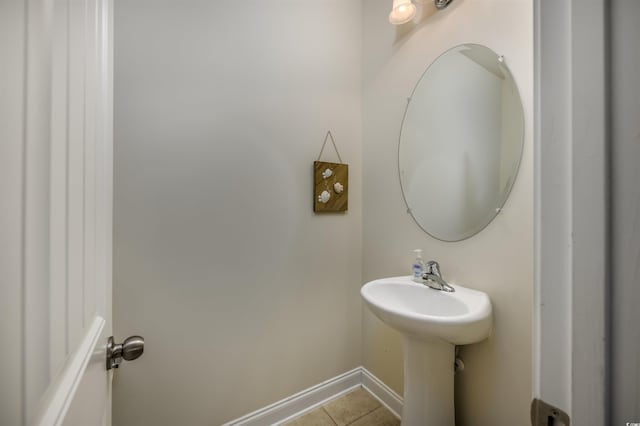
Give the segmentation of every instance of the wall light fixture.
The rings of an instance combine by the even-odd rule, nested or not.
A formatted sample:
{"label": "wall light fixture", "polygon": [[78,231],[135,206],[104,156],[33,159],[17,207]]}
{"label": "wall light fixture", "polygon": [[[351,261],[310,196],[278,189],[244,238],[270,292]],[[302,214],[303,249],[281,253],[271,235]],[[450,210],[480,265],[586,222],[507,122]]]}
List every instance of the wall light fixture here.
{"label": "wall light fixture", "polygon": [[416,8],[414,4],[409,0],[393,0],[392,10],[389,15],[389,21],[391,24],[398,25],[403,24],[411,20],[415,16],[416,12]]}
{"label": "wall light fixture", "polygon": [[[411,0],[393,0],[392,9],[389,15],[389,21],[391,24],[398,25],[403,24],[413,19],[416,13],[416,8]],[[435,7],[440,10],[446,8],[452,0],[434,0]],[[419,3],[425,3],[425,0],[418,0]]]}
{"label": "wall light fixture", "polygon": [[443,9],[447,7],[452,0],[434,0],[435,6],[438,9]]}

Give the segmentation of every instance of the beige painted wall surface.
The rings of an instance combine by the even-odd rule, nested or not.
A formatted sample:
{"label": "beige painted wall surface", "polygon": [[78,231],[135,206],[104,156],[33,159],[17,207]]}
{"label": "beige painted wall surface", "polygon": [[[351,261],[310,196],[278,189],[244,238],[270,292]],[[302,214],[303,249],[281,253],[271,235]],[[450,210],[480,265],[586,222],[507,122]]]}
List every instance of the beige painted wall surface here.
{"label": "beige painted wall surface", "polygon": [[[493,302],[495,324],[492,336],[485,342],[464,347],[462,354],[467,369],[456,377],[457,425],[527,425],[531,393],[531,345],[533,281],[533,31],[533,6],[531,0],[455,0],[446,11],[435,14],[432,4],[419,9],[415,23],[393,28],[387,21],[391,1],[370,0],[364,9],[363,156],[364,203],[363,230],[363,281],[401,274],[409,274],[413,248],[422,248],[426,259],[439,260],[444,277],[449,281],[488,292]],[[425,69],[438,55],[451,47],[466,42],[484,44],[505,57],[520,90],[525,112],[525,143],[521,167],[510,197],[499,215],[485,230],[468,240],[454,243],[440,242],[423,233],[406,212],[400,189],[396,163],[398,137],[407,97]],[[402,356],[400,336],[363,308],[364,366],[397,391],[402,393]]]}
{"label": "beige painted wall surface", "polygon": [[[133,333],[146,337],[145,355],[139,360],[122,366],[114,381],[114,426],[147,425],[219,425],[361,365],[361,305],[360,301],[362,208],[361,155],[361,79],[362,13],[360,0],[294,1],[131,0],[116,2],[115,105],[114,329],[119,340]],[[332,129],[343,159],[349,163],[349,213],[319,216],[312,213],[312,168],[327,130]],[[326,161],[338,161],[331,149],[327,149]]]}

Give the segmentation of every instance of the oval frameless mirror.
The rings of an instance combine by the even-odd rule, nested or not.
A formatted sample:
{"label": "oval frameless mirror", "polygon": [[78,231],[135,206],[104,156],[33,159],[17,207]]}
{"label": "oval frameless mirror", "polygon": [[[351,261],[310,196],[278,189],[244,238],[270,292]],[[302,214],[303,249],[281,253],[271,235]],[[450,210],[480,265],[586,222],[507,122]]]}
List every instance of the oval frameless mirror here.
{"label": "oval frameless mirror", "polygon": [[433,237],[446,241],[458,241],[471,237],[489,224],[505,203],[516,177],[523,149],[524,121],[522,105],[514,79],[500,56],[485,46],[474,44],[463,44],[446,51],[429,66],[418,82],[408,102],[401,129],[399,147],[399,173],[403,195],[409,212],[420,227]]}

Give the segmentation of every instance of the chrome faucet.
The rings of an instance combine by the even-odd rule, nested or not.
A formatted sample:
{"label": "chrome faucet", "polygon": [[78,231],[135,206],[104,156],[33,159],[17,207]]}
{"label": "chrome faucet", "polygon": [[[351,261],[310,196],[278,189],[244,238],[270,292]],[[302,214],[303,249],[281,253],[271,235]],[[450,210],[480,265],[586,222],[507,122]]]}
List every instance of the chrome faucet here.
{"label": "chrome faucet", "polygon": [[448,292],[455,292],[455,289],[450,285],[444,281],[439,270],[439,266],[438,262],[434,261],[430,261],[426,263],[426,267],[425,271],[422,276],[423,284],[433,289]]}

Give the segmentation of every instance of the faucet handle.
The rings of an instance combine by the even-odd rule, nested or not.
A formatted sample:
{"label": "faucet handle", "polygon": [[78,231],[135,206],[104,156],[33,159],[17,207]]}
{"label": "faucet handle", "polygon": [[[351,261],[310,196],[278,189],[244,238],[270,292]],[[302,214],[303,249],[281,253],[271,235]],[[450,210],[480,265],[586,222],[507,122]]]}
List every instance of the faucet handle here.
{"label": "faucet handle", "polygon": [[440,277],[441,277],[440,271],[439,270],[439,266],[438,262],[431,260],[426,263],[426,267],[425,272],[428,274],[434,275]]}

